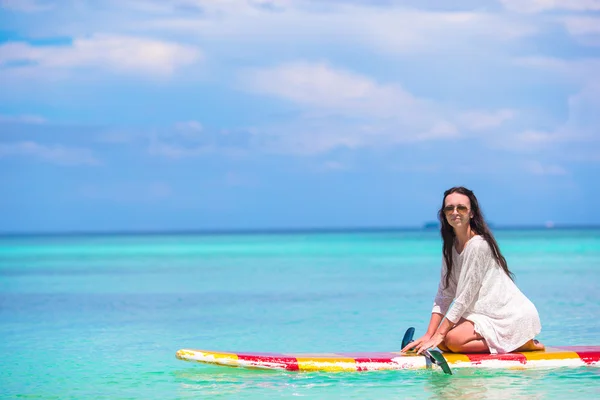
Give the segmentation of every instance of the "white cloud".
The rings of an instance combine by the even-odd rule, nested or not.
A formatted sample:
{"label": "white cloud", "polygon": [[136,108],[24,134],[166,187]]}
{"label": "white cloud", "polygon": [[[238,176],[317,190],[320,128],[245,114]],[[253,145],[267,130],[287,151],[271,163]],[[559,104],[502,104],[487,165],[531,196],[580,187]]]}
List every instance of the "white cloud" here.
{"label": "white cloud", "polygon": [[308,116],[289,122],[289,126],[273,126],[261,129],[255,136],[260,146],[271,151],[304,154],[322,153],[337,147],[354,148],[404,144],[419,141],[462,138],[470,132],[478,133],[497,128],[517,115],[516,110],[506,109],[488,111],[474,110],[460,113],[449,106],[416,97],[397,84],[383,84],[369,77],[323,63],[296,62],[247,72],[241,77],[245,87],[255,92],[280,98],[295,104],[308,112]]}
{"label": "white cloud", "polygon": [[47,121],[44,117],[33,115],[21,114],[23,115],[0,115],[0,122],[12,122],[30,124],[43,124],[47,122]]}
{"label": "white cloud", "polygon": [[[352,43],[353,47],[370,48],[382,52],[395,54],[418,53],[434,54],[443,51],[449,55],[459,50],[463,53],[476,51],[479,55],[507,42],[537,33],[540,29],[539,24],[518,16],[480,11],[426,11],[404,7],[395,3],[385,5],[364,3],[297,1],[262,2],[252,1],[193,1],[162,3],[142,1],[134,3],[136,12],[146,12],[146,18],[133,21],[119,22],[118,29],[181,36],[192,40],[196,38],[237,48],[252,45],[259,47],[282,43],[289,45],[296,43],[326,45]],[[130,2],[121,6],[122,11],[132,7]],[[199,12],[188,12],[192,8]],[[82,27],[83,32],[87,32],[86,27]]]}
{"label": "white cloud", "polygon": [[539,69],[541,71],[551,72],[556,74],[560,77],[586,85],[590,82],[596,82],[600,81],[600,58],[588,58],[567,60],[558,58],[538,56],[516,58],[515,63],[524,67]]}
{"label": "white cloud", "polygon": [[345,113],[385,117],[392,117],[406,114],[422,106],[421,102],[397,85],[382,85],[365,76],[341,69],[336,69],[325,63],[298,62],[285,64],[270,68],[258,69],[246,72],[243,77],[245,85],[250,89],[258,93],[270,95],[285,99],[300,104],[320,109],[326,109]]}
{"label": "white cloud", "polygon": [[581,35],[600,34],[600,18],[596,17],[585,17],[579,16],[577,17],[568,17],[563,20],[565,26],[569,33],[573,35]]}
{"label": "white cloud", "polygon": [[558,133],[562,136],[566,137],[570,140],[594,141],[600,144],[600,135],[599,131],[600,123],[600,80],[595,82],[591,82],[583,88],[577,93],[569,97],[568,102],[568,108],[569,112],[567,122],[559,128]]}
{"label": "white cloud", "polygon": [[479,131],[499,127],[505,122],[514,118],[516,114],[516,111],[508,109],[504,109],[491,112],[487,111],[468,111],[458,116],[458,121],[467,129],[474,131]]}
{"label": "white cloud", "polygon": [[71,147],[60,145],[45,145],[30,141],[24,141],[13,143],[0,143],[0,157],[19,156],[33,157],[44,161],[56,164],[69,166],[82,165],[99,165],[100,163],[93,155],[89,149],[83,148]]}
{"label": "white cloud", "polygon": [[176,129],[180,130],[181,131],[191,131],[200,132],[204,129],[201,123],[197,121],[191,121],[185,121],[179,122],[175,124]]}
{"label": "white cloud", "polygon": [[[468,54],[475,50],[480,54],[491,49],[497,50],[499,45],[517,39],[535,34],[540,29],[536,24],[528,23],[517,18],[506,18],[500,14],[494,14],[482,12],[428,12],[398,9],[391,12],[376,9],[372,11],[356,9],[353,22],[359,26],[357,36],[362,36],[385,51],[393,53],[441,53],[451,55],[451,51],[461,51]],[[366,21],[361,21],[361,14],[366,11],[367,15]]]}
{"label": "white cloud", "polygon": [[494,147],[514,151],[532,153],[539,153],[543,150],[553,155],[555,159],[575,161],[598,161],[598,157],[589,156],[590,153],[600,154],[600,134],[598,130],[600,122],[600,81],[596,82],[590,82],[578,92],[568,97],[566,102],[567,110],[567,118],[551,129],[529,129],[516,133],[509,133],[492,138],[491,142]]}
{"label": "white cloud", "polygon": [[600,18],[596,17],[578,16],[572,16],[561,19],[568,33],[574,37],[581,45],[600,46]]}
{"label": "white cloud", "polygon": [[567,170],[560,165],[552,164],[543,164],[537,161],[530,161],[525,164],[525,170],[530,173],[536,175],[551,175],[560,176],[567,175]]}
{"label": "white cloud", "polygon": [[175,136],[179,137],[183,139],[192,140],[202,139],[205,135],[204,134],[204,129],[201,123],[197,121],[184,121],[176,123],[173,130],[169,131],[167,135],[172,137]]}
{"label": "white cloud", "polygon": [[527,130],[517,135],[518,142],[523,146],[536,149],[543,145],[554,142],[558,142],[562,139],[555,133],[547,132],[536,130]]}
{"label": "white cloud", "polygon": [[[342,131],[338,127],[336,131],[332,131],[322,128],[317,131],[296,130],[291,126],[286,126],[285,130],[281,130],[274,132],[268,128],[262,130],[258,146],[262,152],[276,154],[289,154],[305,156],[318,154],[327,152],[337,148],[341,148],[354,149],[370,145],[374,146],[384,141],[380,138],[367,138],[358,131]],[[385,138],[388,142],[390,138]]]}
{"label": "white cloud", "polygon": [[[138,75],[169,76],[182,67],[193,64],[203,57],[198,47],[176,43],[179,36],[187,43],[200,43],[220,60],[214,71],[225,65],[215,79],[228,78],[229,68],[244,65],[260,65],[274,59],[275,66],[248,70],[243,76],[244,87],[256,93],[293,103],[301,115],[278,125],[258,126],[248,145],[275,151],[312,154],[340,147],[355,148],[401,144],[417,141],[453,139],[485,134],[497,135],[508,126],[519,125],[522,114],[504,104],[497,110],[481,105],[481,109],[470,110],[460,106],[459,92],[450,105],[432,101],[406,90],[409,85],[429,91],[437,82],[429,74],[403,76],[404,71],[423,61],[422,53],[427,53],[427,63],[439,63],[441,71],[449,58],[470,58],[463,64],[448,62],[448,70],[434,76],[442,81],[455,74],[461,80],[472,71],[488,73],[477,63],[484,62],[502,64],[514,44],[522,45],[517,39],[541,32],[549,18],[505,12],[485,12],[485,5],[473,11],[425,11],[403,7],[399,2],[373,3],[345,2],[242,0],[180,0],[168,2],[152,0],[109,0],[100,7],[95,2],[79,2],[76,14],[80,18],[60,26],[53,20],[39,30],[79,34],[70,46],[34,46],[24,43],[10,43],[0,46],[0,64],[5,69],[61,70],[98,68]],[[221,147],[226,141],[214,140],[198,121],[177,122],[171,131],[162,130],[149,148],[151,154],[174,158],[196,157]],[[386,57],[386,79],[380,79],[354,72],[350,66],[334,67],[332,61],[276,63],[281,60],[330,57],[335,60],[337,48],[370,57],[374,50],[403,57]],[[556,141],[557,132],[534,124],[514,128],[521,131],[521,142],[541,144]],[[537,57],[520,59],[520,63],[535,67],[554,63],[553,68],[561,74],[575,65],[563,60]],[[593,22],[573,19],[564,25],[574,36],[594,30]],[[568,78],[586,81],[580,76],[596,74],[598,65],[581,61]],[[521,9],[545,10],[557,7],[557,2],[525,0]],[[115,133],[105,136],[106,141],[130,141],[126,136]],[[562,7],[576,11],[584,2],[567,2]],[[118,35],[100,35],[94,33],[109,26]],[[73,16],[73,7],[61,7],[60,16]],[[379,68],[381,60],[368,61],[360,66]],[[507,7],[519,9],[519,4],[506,0]],[[145,40],[145,36],[170,40]],[[477,59],[469,57],[476,51]]]}
{"label": "white cloud", "polygon": [[11,10],[30,13],[35,12],[47,11],[53,8],[53,4],[52,4],[47,1],[25,0],[0,0],[0,7]]}
{"label": "white cloud", "polygon": [[[96,34],[88,38],[79,38],[74,40],[71,45],[36,46],[21,42],[9,42],[0,46],[0,66],[11,69],[39,70],[81,68],[89,68],[106,69],[121,72],[162,76],[171,75],[177,68],[193,64],[202,57],[199,48],[168,42],[137,37]],[[15,66],[15,64],[25,64],[22,66]]]}
{"label": "white cloud", "polygon": [[499,0],[508,10],[526,13],[534,13],[554,10],[577,11],[596,11],[600,10],[600,0]]}
{"label": "white cloud", "polygon": [[598,131],[600,124],[600,75],[600,58],[577,60],[564,60],[553,58],[546,58],[539,57],[524,59],[518,61],[523,65],[553,72],[559,76],[576,82],[581,85],[578,91],[568,97],[566,102],[568,113],[567,119],[553,130],[548,132],[538,131],[523,133],[522,138],[530,142],[564,142],[568,141],[589,142],[600,142]]}
{"label": "white cloud", "polygon": [[564,145],[568,138],[560,134],[556,131],[548,131],[528,129],[520,132],[506,132],[500,135],[497,135],[487,140],[491,147],[517,153],[534,154],[540,154],[546,152],[549,154],[555,154],[556,150],[556,146]]}
{"label": "white cloud", "polygon": [[423,140],[430,139],[453,138],[461,136],[458,129],[456,125],[451,123],[447,121],[440,121],[436,122],[430,130],[418,136]]}
{"label": "white cloud", "polygon": [[254,144],[268,151],[301,154],[323,153],[337,147],[354,148],[375,146],[453,136],[457,133],[455,127],[437,114],[434,105],[413,96],[398,85],[379,83],[369,77],[322,63],[296,62],[268,68],[251,70],[242,75],[243,85],[254,92],[283,99],[299,106],[309,114],[281,126],[264,127],[254,137]]}

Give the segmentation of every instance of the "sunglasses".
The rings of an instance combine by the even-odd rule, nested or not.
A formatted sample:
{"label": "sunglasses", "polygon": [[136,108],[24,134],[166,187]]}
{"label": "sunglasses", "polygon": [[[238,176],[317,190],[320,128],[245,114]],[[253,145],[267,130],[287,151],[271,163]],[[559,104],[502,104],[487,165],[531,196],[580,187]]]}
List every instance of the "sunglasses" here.
{"label": "sunglasses", "polygon": [[463,205],[458,205],[454,206],[452,205],[448,205],[443,208],[443,212],[447,215],[451,215],[455,209],[456,209],[459,214],[461,215],[465,215],[468,213],[469,209],[467,206]]}

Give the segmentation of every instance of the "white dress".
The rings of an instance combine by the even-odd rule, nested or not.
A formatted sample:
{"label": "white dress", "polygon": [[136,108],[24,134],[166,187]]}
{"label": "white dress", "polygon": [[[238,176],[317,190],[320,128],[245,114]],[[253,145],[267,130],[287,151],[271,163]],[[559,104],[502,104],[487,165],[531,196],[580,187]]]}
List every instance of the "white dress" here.
{"label": "white dress", "polygon": [[541,324],[537,310],[534,305],[518,288],[502,269],[493,256],[492,249],[482,237],[477,235],[469,240],[460,254],[452,247],[453,266],[448,287],[444,289],[447,266],[444,259],[442,266],[441,277],[432,312],[444,315],[451,322],[458,323],[461,317],[474,323],[475,331],[484,338],[492,354],[511,352],[535,337],[541,330]]}

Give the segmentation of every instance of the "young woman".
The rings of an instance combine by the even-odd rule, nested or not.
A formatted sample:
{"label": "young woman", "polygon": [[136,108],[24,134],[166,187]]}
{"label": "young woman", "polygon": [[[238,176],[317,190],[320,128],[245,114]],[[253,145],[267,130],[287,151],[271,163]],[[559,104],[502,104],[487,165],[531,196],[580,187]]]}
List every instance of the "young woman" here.
{"label": "young woman", "polygon": [[437,346],[444,351],[467,353],[505,353],[513,351],[524,351],[543,350],[544,346],[533,338],[541,331],[539,315],[534,305],[517,287],[495,240],[483,217],[474,193],[463,187],[455,187],[446,191],[439,216],[443,241],[443,259],[441,277],[427,333],[401,350],[415,349],[419,353]]}

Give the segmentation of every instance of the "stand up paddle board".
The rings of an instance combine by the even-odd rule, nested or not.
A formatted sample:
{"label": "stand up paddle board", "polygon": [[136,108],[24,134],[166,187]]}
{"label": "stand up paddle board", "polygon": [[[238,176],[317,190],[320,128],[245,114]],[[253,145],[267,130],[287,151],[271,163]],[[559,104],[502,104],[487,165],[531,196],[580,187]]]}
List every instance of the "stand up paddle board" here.
{"label": "stand up paddle board", "polygon": [[[426,350],[421,356],[413,352],[401,353],[400,351],[390,352],[330,353],[300,354],[260,353],[252,352],[246,353],[224,352],[203,350],[181,349],[176,353],[176,357],[183,360],[223,366],[294,371],[360,371],[383,370],[416,369],[430,368],[434,365],[440,368],[447,374],[452,374],[453,368],[505,368],[516,369],[538,367],[559,367],[600,366],[600,346],[560,346],[547,348],[542,351],[516,352],[501,354],[475,354],[443,353],[437,350]],[[415,329],[411,327],[406,332],[402,340],[402,349],[412,342]]]}
{"label": "stand up paddle board", "polygon": [[[180,349],[176,355],[178,359],[222,366],[296,371],[361,371],[419,369],[432,368],[432,363],[427,357],[398,351],[386,352],[333,353],[301,354],[261,353],[253,352],[225,352],[204,350]],[[520,352],[501,354],[473,354],[441,353],[450,368],[506,368],[515,369],[539,367],[563,367],[600,366],[600,346],[560,346],[548,348],[544,351]]]}

